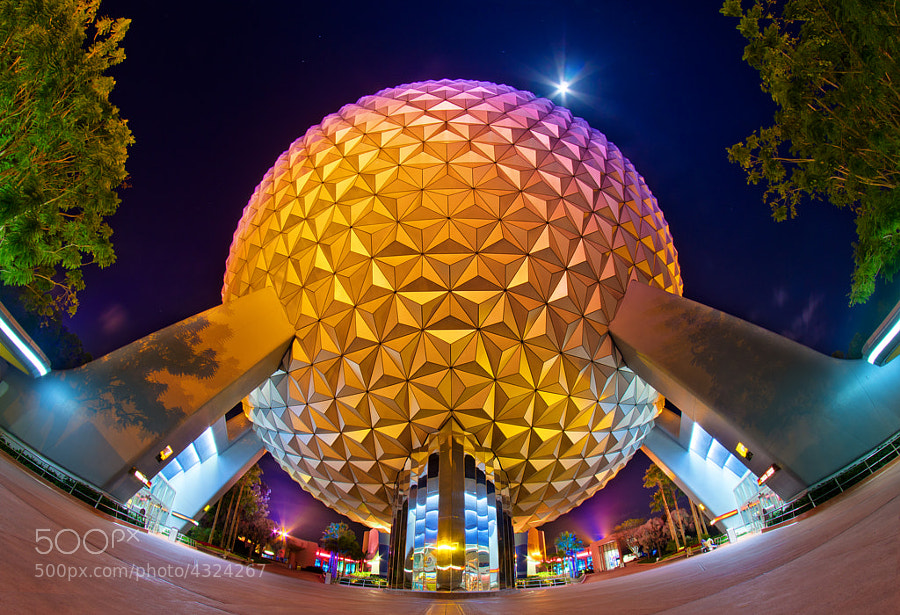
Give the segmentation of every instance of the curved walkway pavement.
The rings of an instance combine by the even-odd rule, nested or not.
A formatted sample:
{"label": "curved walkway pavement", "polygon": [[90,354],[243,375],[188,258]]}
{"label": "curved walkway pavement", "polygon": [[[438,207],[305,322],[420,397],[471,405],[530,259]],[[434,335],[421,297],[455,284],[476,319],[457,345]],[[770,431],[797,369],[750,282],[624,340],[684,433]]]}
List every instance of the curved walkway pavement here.
{"label": "curved walkway pavement", "polygon": [[0,454],[0,613],[76,613],[99,612],[148,613],[260,613],[471,614],[615,613],[619,614],[668,613],[896,613],[900,602],[900,460],[797,523],[698,556],[645,570],[636,565],[616,574],[599,573],[589,582],[573,586],[511,592],[484,598],[430,598],[379,590],[325,585],[227,562],[157,536],[131,532],[36,478]]}

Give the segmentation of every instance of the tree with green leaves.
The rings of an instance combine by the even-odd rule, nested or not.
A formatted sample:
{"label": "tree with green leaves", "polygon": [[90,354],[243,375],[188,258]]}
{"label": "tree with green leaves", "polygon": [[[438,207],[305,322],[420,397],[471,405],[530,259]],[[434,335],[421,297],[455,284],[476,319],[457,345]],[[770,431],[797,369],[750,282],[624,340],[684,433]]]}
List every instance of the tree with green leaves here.
{"label": "tree with green leaves", "polygon": [[584,548],[583,541],[572,532],[568,531],[564,531],[557,536],[554,543],[558,557],[562,558],[570,564],[571,576],[575,576],[576,567],[575,558],[578,552]]}
{"label": "tree with green leaves", "polygon": [[623,546],[629,550],[636,556],[640,556],[641,545],[638,536],[641,527],[646,523],[646,519],[642,518],[629,519],[615,526],[611,536],[616,539],[621,551],[624,552]]}
{"label": "tree with green leaves", "polygon": [[[245,538],[245,542],[250,555],[260,551],[268,545],[274,542],[275,523],[269,517],[269,501],[271,490],[264,481],[259,480],[250,485],[250,496],[248,500],[248,505],[244,508],[239,527],[239,531]],[[261,468],[258,473],[262,474]]]}
{"label": "tree with green leaves", "polygon": [[227,550],[233,549],[238,535],[244,535],[249,554],[271,542],[275,523],[269,519],[269,502],[270,490],[261,477],[263,472],[259,465],[254,465],[222,496],[214,506],[213,516],[205,515],[199,526],[190,530],[189,535],[197,540],[217,545]]}
{"label": "tree with green leaves", "polygon": [[92,360],[92,356],[85,349],[79,337],[67,329],[61,317],[56,316],[46,317],[29,310],[27,302],[22,297],[30,291],[22,287],[5,286],[0,283],[0,301],[49,359],[52,369],[61,370],[78,367]]}
{"label": "tree with green leaves", "polygon": [[658,556],[662,556],[665,546],[672,537],[665,521],[658,517],[652,517],[636,529],[636,539],[646,553],[652,554],[655,549]]}
{"label": "tree with green leaves", "polygon": [[[673,518],[673,514],[669,506],[666,492],[669,491],[669,497],[672,497],[672,490],[674,484],[657,465],[651,464],[646,471],[643,480],[643,487],[650,489],[657,489],[654,498],[659,498],[666,515],[666,520],[668,524],[670,533],[676,545],[676,549],[680,548]],[[684,545],[684,534],[683,527],[681,527],[682,541]],[[655,503],[651,501],[650,508],[654,510]]]}
{"label": "tree with green leaves", "polygon": [[332,555],[331,560],[331,570],[336,572],[337,555],[348,557],[357,561],[362,558],[362,550],[356,535],[345,522],[334,522],[329,524],[323,532],[320,543],[322,547],[330,551]]}
{"label": "tree with green leaves", "polygon": [[115,260],[107,218],[115,212],[120,201],[116,191],[126,179],[125,160],[133,136],[109,97],[115,81],[106,71],[124,60],[125,54],[120,45],[131,20],[98,17],[99,0],[0,0],[0,283],[27,288],[30,307],[45,316],[64,311],[73,314],[77,308],[77,293],[84,288],[82,268],[93,263],[103,268]]}
{"label": "tree with green leaves", "polygon": [[900,67],[900,15],[896,2],[869,0],[752,0],[745,10],[740,0],[726,0],[720,12],[740,19],[737,28],[748,41],[742,58],[760,73],[762,87],[777,105],[772,126],[761,128],[728,150],[729,158],[744,169],[751,184],[765,181],[764,200],[770,205],[774,218],[779,221],[798,215],[798,207],[805,199],[825,199],[838,207],[849,207],[855,214],[858,242],[854,247],[855,266],[849,295],[851,304],[865,302],[873,292],[878,277],[890,281],[900,266]]}

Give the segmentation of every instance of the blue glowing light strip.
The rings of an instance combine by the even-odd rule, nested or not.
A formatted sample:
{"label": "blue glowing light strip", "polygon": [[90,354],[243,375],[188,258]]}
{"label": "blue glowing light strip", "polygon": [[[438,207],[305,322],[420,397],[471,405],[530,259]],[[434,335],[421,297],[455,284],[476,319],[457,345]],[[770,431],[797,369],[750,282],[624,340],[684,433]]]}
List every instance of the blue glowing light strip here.
{"label": "blue glowing light strip", "polygon": [[888,332],[872,349],[867,356],[866,359],[870,364],[875,364],[878,357],[882,352],[894,339],[900,332],[900,318],[898,318]]}
{"label": "blue glowing light strip", "polygon": [[7,322],[5,318],[0,317],[0,330],[14,343],[16,347],[27,359],[38,372],[40,376],[46,375],[50,371],[48,367],[19,336]]}

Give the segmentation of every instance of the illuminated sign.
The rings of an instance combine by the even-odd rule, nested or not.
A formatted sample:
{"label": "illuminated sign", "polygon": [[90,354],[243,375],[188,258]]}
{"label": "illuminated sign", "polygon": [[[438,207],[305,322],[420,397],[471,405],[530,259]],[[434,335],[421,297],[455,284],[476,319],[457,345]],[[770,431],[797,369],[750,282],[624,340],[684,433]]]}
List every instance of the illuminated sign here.
{"label": "illuminated sign", "polygon": [[774,473],[780,469],[778,465],[774,464],[768,468],[763,475],[758,478],[757,482],[759,486],[763,485],[769,478],[774,475]]}
{"label": "illuminated sign", "polygon": [[734,516],[738,514],[738,510],[736,509],[731,511],[730,511],[712,519],[711,524],[715,524],[723,520]]}
{"label": "illuminated sign", "polygon": [[158,453],[157,458],[158,461],[161,462],[167,459],[173,454],[173,449],[168,444],[163,450]]}
{"label": "illuminated sign", "polygon": [[191,523],[195,526],[199,526],[199,523],[195,520],[187,516],[177,512],[171,510],[170,514],[175,517],[180,519]]}
{"label": "illuminated sign", "polygon": [[150,488],[152,483],[145,475],[136,468],[132,468],[131,472],[142,484],[148,488]]}

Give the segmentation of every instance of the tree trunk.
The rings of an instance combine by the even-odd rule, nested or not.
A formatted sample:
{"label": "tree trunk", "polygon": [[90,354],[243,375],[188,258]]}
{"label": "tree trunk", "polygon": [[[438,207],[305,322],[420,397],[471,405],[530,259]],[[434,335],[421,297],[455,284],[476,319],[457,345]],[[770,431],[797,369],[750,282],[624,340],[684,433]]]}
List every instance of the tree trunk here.
{"label": "tree trunk", "polygon": [[699,543],[702,537],[701,528],[698,512],[693,500],[689,498],[689,502],[690,506],[695,527],[695,532]]}
{"label": "tree trunk", "polygon": [[213,522],[212,527],[210,531],[209,538],[209,543],[212,544],[219,514],[221,506],[221,502],[224,496],[218,502],[217,504]]}
{"label": "tree trunk", "polygon": [[232,496],[229,503],[224,525],[222,531],[220,538],[219,543],[220,548],[225,548],[225,544],[226,536],[231,520],[234,511],[235,505],[235,499],[236,493],[232,492]]}
{"label": "tree trunk", "polygon": [[687,550],[687,545],[683,522],[680,513],[680,508],[677,501],[677,497],[674,485],[673,486],[673,494],[672,492],[675,507],[678,526],[681,536],[683,545]]}
{"label": "tree trunk", "polygon": [[237,500],[237,505],[232,525],[231,538],[229,542],[229,551],[233,551],[235,541],[240,520],[240,505],[245,485],[241,484]]}
{"label": "tree trunk", "polygon": [[665,490],[661,482],[657,483],[665,509],[670,533],[676,545],[676,550],[680,548],[678,541],[678,537],[676,533],[674,524],[670,510],[665,495]]}

